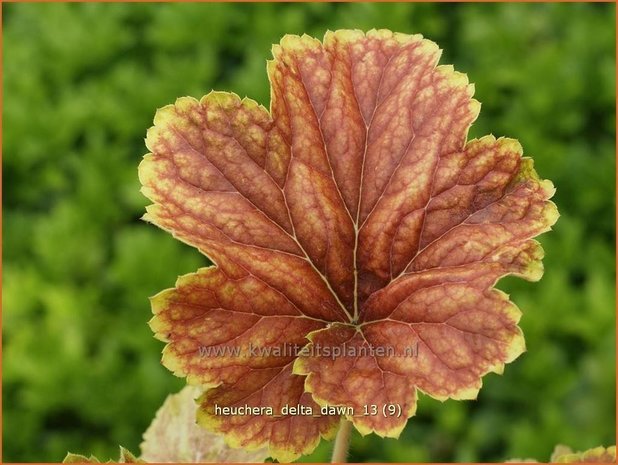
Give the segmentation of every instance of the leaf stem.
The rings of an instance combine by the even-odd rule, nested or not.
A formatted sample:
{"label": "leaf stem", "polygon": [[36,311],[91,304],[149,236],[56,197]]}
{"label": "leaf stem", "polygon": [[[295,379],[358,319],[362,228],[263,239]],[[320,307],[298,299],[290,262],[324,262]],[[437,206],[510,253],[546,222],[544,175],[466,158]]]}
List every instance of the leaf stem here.
{"label": "leaf stem", "polygon": [[349,448],[352,429],[352,424],[350,420],[342,419],[335,439],[331,463],[343,463],[347,462],[347,457]]}

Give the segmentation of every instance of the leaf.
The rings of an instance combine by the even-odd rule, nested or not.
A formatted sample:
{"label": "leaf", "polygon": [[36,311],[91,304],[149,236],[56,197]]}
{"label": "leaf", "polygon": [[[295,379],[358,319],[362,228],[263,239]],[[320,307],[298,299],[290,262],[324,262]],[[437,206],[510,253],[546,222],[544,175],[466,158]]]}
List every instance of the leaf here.
{"label": "leaf", "polygon": [[616,446],[611,446],[606,448],[602,446],[586,450],[587,451],[574,453],[569,447],[561,445],[557,445],[550,459],[550,462],[557,463],[616,463]]}
{"label": "leaf", "polygon": [[[148,462],[163,463],[167,462],[180,463],[214,462],[219,463],[232,462],[236,463],[253,462],[263,462],[269,456],[264,449],[251,452],[231,449],[224,444],[222,437],[205,431],[196,424],[196,413],[197,407],[195,399],[201,392],[198,388],[187,386],[178,393],[168,396],[163,404],[159,409],[151,424],[144,434],[144,440],[141,445],[142,456],[138,459],[124,447],[120,447],[120,456],[117,462],[109,461],[105,463],[144,463]],[[68,453],[62,463],[101,463],[98,458],[92,455],[88,457],[78,454]]]}
{"label": "leaf", "polygon": [[[485,373],[497,372],[524,351],[524,339],[517,325],[521,313],[505,294],[492,288],[499,278],[510,273],[532,281],[542,277],[542,248],[531,238],[550,229],[559,214],[550,199],[554,192],[551,182],[539,179],[517,140],[488,136],[466,142],[467,132],[481,108],[466,77],[449,66],[436,66],[440,53],[436,44],[420,37],[380,30],[327,32],[323,43],[310,37],[286,36],[273,49],[274,58],[267,65],[271,86],[270,112],[250,99],[215,91],[198,100],[186,97],[158,110],[145,142],[150,151],[138,169],[143,192],[152,202],[144,218],[205,253],[216,265],[179,278],[175,287],[152,297],[152,330],[165,343],[162,362],[168,369],[205,389],[197,416],[200,424],[225,435],[229,445],[253,449],[268,445],[271,456],[285,462],[312,451],[322,437],[332,438],[340,417],[320,414],[319,406],[351,407],[354,412],[344,412],[360,432],[397,437],[416,408],[417,390],[439,399],[475,399]],[[219,408],[271,407],[255,414],[222,414]],[[287,404],[312,410],[313,415],[291,415],[281,409]],[[272,351],[256,356],[251,347]]]}
{"label": "leaf", "polygon": [[70,453],[69,451],[64,459],[62,463],[100,463],[100,461],[94,456],[87,457],[79,454]]}
{"label": "leaf", "polygon": [[253,452],[246,452],[236,449],[231,449],[225,445],[222,437],[205,431],[196,424],[196,414],[197,406],[194,399],[200,394],[200,390],[194,387],[186,386],[177,394],[169,395],[144,435],[144,440],[141,446],[142,458],[148,462],[166,462],[185,463],[208,462],[222,463],[229,462],[241,463],[246,462],[264,462],[268,455],[264,449]]}
{"label": "leaf", "polygon": [[[616,463],[616,446],[611,446],[607,448],[601,446],[581,452],[574,453],[570,447],[560,444],[555,447],[550,459],[549,463]],[[519,463],[523,462],[538,463],[536,459],[510,459],[505,463]]]}
{"label": "leaf", "polygon": [[[62,463],[101,463],[98,458],[92,455],[88,457],[78,454],[68,453]],[[131,452],[124,447],[120,446],[120,455],[118,461],[115,462],[109,459],[106,463],[145,463],[144,460],[139,459],[134,456]]]}

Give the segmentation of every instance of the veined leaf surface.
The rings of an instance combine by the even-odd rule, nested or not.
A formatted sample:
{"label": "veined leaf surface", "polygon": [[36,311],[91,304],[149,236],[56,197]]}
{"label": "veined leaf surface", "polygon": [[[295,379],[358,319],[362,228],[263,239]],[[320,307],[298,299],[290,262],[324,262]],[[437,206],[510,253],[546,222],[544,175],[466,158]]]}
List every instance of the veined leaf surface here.
{"label": "veined leaf surface", "polygon": [[[320,414],[320,406],[344,406],[354,411],[346,415],[360,432],[397,437],[415,411],[418,390],[438,399],[470,399],[476,397],[486,372],[499,372],[526,349],[518,321],[521,313],[505,294],[492,288],[499,278],[510,273],[532,281],[542,277],[542,247],[532,238],[548,230],[558,217],[551,182],[539,179],[517,140],[488,136],[467,142],[467,131],[481,109],[466,76],[438,63],[439,46],[419,36],[379,31],[342,30],[325,34],[323,42],[307,36],[284,36],[267,65],[271,86],[270,112],[252,100],[223,92],[212,92],[200,100],[184,97],[158,111],[146,140],[149,151],[138,169],[143,193],[153,202],[144,218],[205,253],[216,265],[179,278],[175,286],[153,297],[152,330],[166,343],[163,365],[206,391],[200,399],[198,422],[216,432],[224,433],[230,445],[253,449],[269,445],[271,456],[285,462],[311,451],[322,437],[332,438],[341,416]],[[217,413],[219,407],[271,407],[272,414],[227,415]],[[286,405],[312,410],[313,415],[280,414]],[[268,349],[256,356],[250,348]]]}

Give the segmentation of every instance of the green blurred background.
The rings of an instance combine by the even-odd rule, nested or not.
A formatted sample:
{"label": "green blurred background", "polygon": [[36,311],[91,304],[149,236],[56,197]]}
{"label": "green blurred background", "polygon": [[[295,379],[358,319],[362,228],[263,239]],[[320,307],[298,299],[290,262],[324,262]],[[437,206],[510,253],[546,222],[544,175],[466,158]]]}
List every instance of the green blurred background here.
{"label": "green blurred background", "polygon": [[[321,38],[326,29],[381,27],[408,33],[422,33],[445,49],[441,63],[452,63],[475,83],[482,110],[470,136],[490,134],[518,137],[542,176],[553,180],[558,189],[555,199],[562,215],[553,232],[541,237],[546,251],[544,279],[534,284],[508,278],[499,283],[522,309],[528,352],[506,368],[504,376],[488,375],[477,401],[441,403],[422,396],[417,413],[398,440],[354,436],[351,461],[500,461],[513,457],[547,460],[555,444],[564,443],[580,450],[615,441],[615,6],[611,4],[322,4],[3,4],[4,47],[3,182],[3,437],[5,461],[60,461],[68,451],[116,458],[119,443],[138,453],[141,435],[167,394],[178,391],[183,383],[159,364],[161,346],[145,323],[151,316],[147,297],[173,284],[177,275],[191,272],[206,263],[204,258],[166,233],[139,220],[147,201],[140,195],[136,167],[146,150],[143,139],[156,109],[184,95],[199,97],[213,88],[250,96],[268,107],[269,88],[264,65],[272,45],[285,33],[307,33]],[[330,444],[324,443],[305,461],[327,460]]]}

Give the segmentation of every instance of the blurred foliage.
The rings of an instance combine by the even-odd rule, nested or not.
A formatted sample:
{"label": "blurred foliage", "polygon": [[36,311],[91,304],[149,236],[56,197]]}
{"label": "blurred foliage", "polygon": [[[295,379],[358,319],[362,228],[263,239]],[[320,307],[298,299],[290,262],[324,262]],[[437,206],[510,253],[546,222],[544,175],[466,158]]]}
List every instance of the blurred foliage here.
{"label": "blurred foliage", "polygon": [[[175,275],[191,272],[206,263],[199,253],[139,220],[147,202],[140,194],[136,168],[145,150],[143,138],[156,109],[183,95],[201,96],[211,89],[230,90],[268,104],[270,94],[264,65],[272,45],[286,33],[307,33],[321,38],[326,29],[386,27],[400,32],[421,32],[444,48],[443,61],[468,74],[484,107],[470,135],[492,134],[518,137],[542,176],[552,179],[558,188],[555,198],[562,215],[553,232],[541,238],[546,250],[546,276],[537,285],[508,278],[500,283],[522,309],[528,352],[506,368],[504,376],[489,375],[477,401],[440,403],[422,395],[418,410],[399,440],[354,436],[351,461],[500,461],[510,457],[548,457],[556,443],[566,443],[579,450],[615,442],[615,33],[613,4],[327,4],[3,4],[4,37],[3,192],[3,422],[4,461],[59,461],[70,451],[114,457],[119,443],[137,451],[144,430],[167,395],[183,384],[158,363],[162,343],[154,340],[146,322],[151,316],[147,297],[174,283]],[[327,460],[330,446],[324,442],[306,461]]]}

